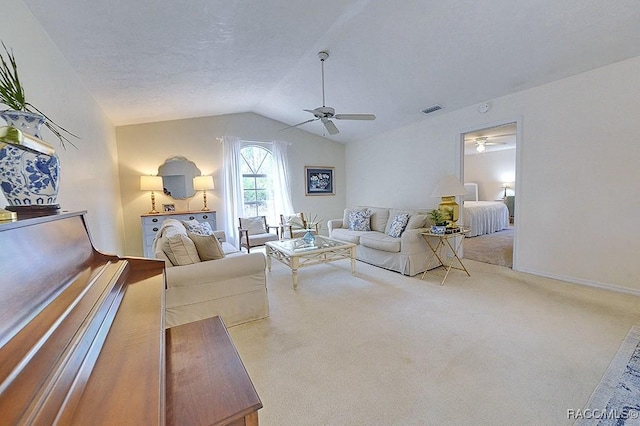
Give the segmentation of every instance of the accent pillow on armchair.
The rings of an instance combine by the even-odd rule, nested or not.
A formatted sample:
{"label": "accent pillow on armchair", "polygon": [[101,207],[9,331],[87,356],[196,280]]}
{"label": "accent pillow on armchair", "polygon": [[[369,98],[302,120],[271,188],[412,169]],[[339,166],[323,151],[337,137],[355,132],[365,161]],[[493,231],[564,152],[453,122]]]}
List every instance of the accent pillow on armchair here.
{"label": "accent pillow on armchair", "polygon": [[241,228],[248,230],[249,234],[261,234],[269,231],[265,228],[265,221],[263,217],[259,216],[260,217],[240,218],[240,222]]}

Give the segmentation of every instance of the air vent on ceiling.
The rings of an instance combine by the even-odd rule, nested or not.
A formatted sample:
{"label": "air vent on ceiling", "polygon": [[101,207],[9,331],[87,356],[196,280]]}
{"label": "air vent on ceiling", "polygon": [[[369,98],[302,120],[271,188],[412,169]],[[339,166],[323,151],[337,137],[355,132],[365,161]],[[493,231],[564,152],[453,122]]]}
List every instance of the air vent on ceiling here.
{"label": "air vent on ceiling", "polygon": [[425,114],[429,114],[437,111],[443,109],[442,106],[438,105],[439,104],[435,104],[431,106],[420,110],[421,112]]}

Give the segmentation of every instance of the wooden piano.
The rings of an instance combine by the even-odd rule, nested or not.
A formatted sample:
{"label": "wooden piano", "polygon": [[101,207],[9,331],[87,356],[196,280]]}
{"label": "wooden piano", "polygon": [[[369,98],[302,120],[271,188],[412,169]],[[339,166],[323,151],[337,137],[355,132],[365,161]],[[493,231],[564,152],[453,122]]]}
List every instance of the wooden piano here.
{"label": "wooden piano", "polygon": [[83,212],[26,219],[0,225],[0,424],[69,425],[213,424],[220,425],[258,425],[257,411],[262,405],[219,317],[164,330],[164,262],[156,260],[105,255],[95,249],[89,236]]}

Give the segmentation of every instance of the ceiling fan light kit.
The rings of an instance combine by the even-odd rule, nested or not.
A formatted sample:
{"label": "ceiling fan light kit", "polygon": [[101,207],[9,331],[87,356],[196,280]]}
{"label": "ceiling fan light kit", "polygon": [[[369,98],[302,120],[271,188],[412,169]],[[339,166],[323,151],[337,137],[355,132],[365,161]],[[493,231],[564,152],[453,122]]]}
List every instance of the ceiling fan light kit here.
{"label": "ceiling fan light kit", "polygon": [[339,133],[339,131],[331,119],[340,120],[375,120],[376,116],[373,114],[336,114],[333,107],[326,106],[325,101],[324,76],[324,61],[329,57],[329,53],[325,51],[321,51],[317,54],[321,62],[322,80],[322,106],[314,109],[305,109],[303,110],[314,115],[315,118],[307,120],[297,124],[287,127],[283,130],[303,125],[315,121],[320,120],[329,134],[332,135]]}

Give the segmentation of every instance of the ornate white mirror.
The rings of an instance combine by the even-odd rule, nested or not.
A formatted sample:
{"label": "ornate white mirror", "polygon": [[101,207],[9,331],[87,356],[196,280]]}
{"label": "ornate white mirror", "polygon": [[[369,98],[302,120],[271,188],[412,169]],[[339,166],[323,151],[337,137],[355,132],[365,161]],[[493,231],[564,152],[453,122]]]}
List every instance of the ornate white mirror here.
{"label": "ornate white mirror", "polygon": [[201,172],[193,162],[181,156],[178,156],[167,159],[158,169],[158,176],[162,176],[163,180],[164,193],[175,199],[186,199],[194,196],[196,192],[193,186],[193,178],[201,175]]}

